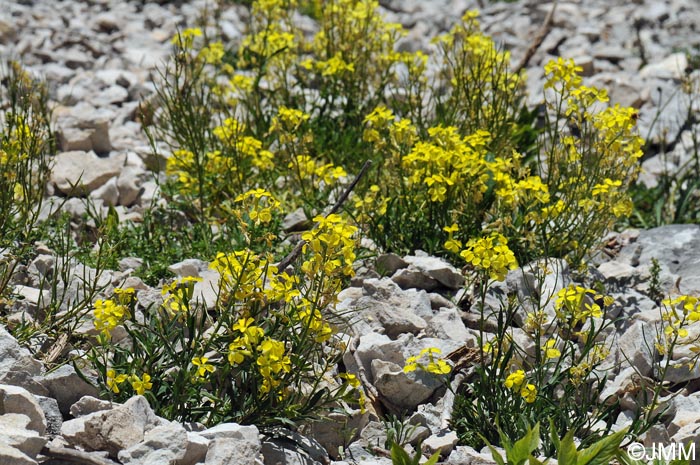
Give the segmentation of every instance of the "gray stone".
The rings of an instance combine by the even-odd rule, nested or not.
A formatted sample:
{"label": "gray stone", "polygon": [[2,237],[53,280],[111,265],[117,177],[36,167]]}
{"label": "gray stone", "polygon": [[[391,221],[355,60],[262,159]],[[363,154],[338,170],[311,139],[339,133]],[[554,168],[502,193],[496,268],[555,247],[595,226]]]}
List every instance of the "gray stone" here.
{"label": "gray stone", "polygon": [[260,453],[261,447],[259,440],[237,439],[222,437],[211,440],[205,459],[205,465],[255,465],[257,455]]}
{"label": "gray stone", "polygon": [[429,292],[434,290],[439,287],[438,281],[428,275],[417,269],[412,269],[409,268],[405,269],[400,269],[393,274],[391,279],[399,285],[403,289],[408,289],[413,288],[425,290]]}
{"label": "gray stone", "polygon": [[63,417],[61,413],[56,400],[50,397],[36,396],[36,398],[44,414],[46,421],[46,434],[50,437],[59,435],[63,421]]}
{"label": "gray stone", "polygon": [[37,379],[49,392],[51,397],[57,400],[60,410],[64,415],[68,414],[72,405],[85,396],[91,396],[95,397],[99,394],[96,387],[90,384],[80,377],[72,366],[68,365],[63,365],[54,371],[41,378]]}
{"label": "gray stone", "polygon": [[94,130],[70,127],[62,129],[58,132],[58,144],[61,150],[68,152],[71,151],[81,151],[88,152],[93,150],[92,137],[94,133]]}
{"label": "gray stone", "polygon": [[425,330],[425,334],[430,337],[458,341],[466,343],[467,340],[472,339],[476,345],[476,340],[475,336],[471,335],[462,321],[459,311],[455,308],[441,308],[428,322],[428,326]]}
{"label": "gray stone", "polygon": [[143,169],[135,166],[125,166],[118,177],[117,184],[119,196],[119,204],[127,207],[135,204],[138,200],[144,189],[143,184],[146,174]]}
{"label": "gray stone", "polygon": [[25,372],[31,375],[39,375],[43,368],[40,362],[32,358],[30,352],[26,349],[21,347],[13,337],[5,330],[5,326],[0,324],[0,382],[7,382],[6,379],[14,372]]}
{"label": "gray stone", "polygon": [[26,428],[36,431],[40,436],[44,434],[46,430],[46,419],[43,410],[36,397],[22,387],[0,384],[0,415],[9,414],[21,414],[27,416],[30,420]]}
{"label": "gray stone", "polygon": [[413,256],[409,255],[404,257],[404,260],[412,266],[434,279],[441,285],[449,289],[457,289],[461,288],[465,281],[463,276],[457,269],[441,258],[419,255]]}
{"label": "gray stone", "polygon": [[657,62],[647,64],[639,71],[639,75],[644,78],[674,79],[679,80],[683,78],[686,74],[686,70],[688,67],[688,60],[685,52],[677,52],[679,53],[674,53]]}
{"label": "gray stone", "polygon": [[282,229],[286,232],[302,231],[308,229],[309,225],[309,221],[303,209],[302,208],[298,208],[284,217],[282,224]]}
{"label": "gray stone", "polygon": [[432,435],[423,442],[423,446],[427,449],[430,454],[439,452],[442,457],[450,455],[454,448],[458,442],[458,436],[454,431],[444,430]]}
{"label": "gray stone", "polygon": [[379,256],[376,261],[376,267],[378,272],[382,275],[386,275],[390,276],[400,269],[407,268],[409,264],[407,262],[397,255],[392,253],[387,253]]}
{"label": "gray stone", "polygon": [[210,441],[197,433],[188,431],[187,434],[187,447],[186,452],[179,465],[186,465],[204,462],[208,449]]}
{"label": "gray stone", "polygon": [[23,414],[11,413],[6,413],[0,416],[0,443],[17,449],[31,458],[35,458],[39,453],[48,439],[40,437],[38,432],[28,427],[31,421],[29,417]]}
{"label": "gray stone", "polygon": [[0,463],[10,465],[38,465],[38,462],[30,457],[19,449],[0,441]]}
{"label": "gray stone", "polygon": [[61,429],[62,435],[71,445],[81,447],[89,451],[106,451],[111,458],[117,458],[120,451],[127,449],[143,441],[146,433],[156,427],[168,424],[168,422],[156,416],[143,396],[134,396],[125,403],[110,410],[97,412],[78,418],[64,422]]}
{"label": "gray stone", "polygon": [[[359,436],[359,432],[363,429],[368,422],[369,418],[369,412],[362,413],[359,409],[353,410],[346,409],[343,413],[331,413],[322,420],[311,422],[309,435],[323,447],[331,458],[339,458],[342,449],[346,457],[348,452],[347,448],[347,444],[352,442]],[[321,454],[314,454],[311,458],[321,459]]]}
{"label": "gray stone", "polygon": [[82,397],[69,408],[70,415],[76,418],[88,415],[100,411],[111,410],[115,405],[111,402],[87,395]]}
{"label": "gray stone", "polygon": [[450,465],[496,465],[496,463],[493,459],[491,453],[482,453],[468,446],[456,446],[447,459],[446,463]]}
{"label": "gray stone", "polygon": [[632,366],[637,369],[642,376],[649,376],[652,372],[655,354],[654,345],[656,334],[655,329],[641,321],[635,321],[631,326],[626,329],[619,338],[618,345],[618,349],[621,353],[623,359],[629,360]]}
{"label": "gray stone", "polygon": [[409,373],[404,373],[403,367],[394,363],[380,360],[373,360],[371,366],[374,383],[384,402],[390,409],[394,407],[405,410],[413,410],[420,404],[429,399],[442,383],[436,376],[419,370]]}
{"label": "gray stone", "polygon": [[539,309],[544,311],[548,319],[545,325],[556,317],[554,306],[557,294],[571,282],[568,265],[564,259],[540,259],[515,270],[511,270],[507,275],[506,280],[507,287],[511,290],[517,292],[518,300],[525,311],[520,311],[515,314],[515,321],[520,327],[524,326],[527,317],[527,313]]}
{"label": "gray stone", "polygon": [[105,183],[90,193],[90,197],[93,198],[102,200],[103,204],[107,206],[116,206],[119,201],[119,190],[117,186],[117,178],[115,177],[110,179]]}
{"label": "gray stone", "polygon": [[267,439],[262,442],[261,450],[264,460],[264,465],[319,465],[328,463],[330,460],[327,452],[319,443],[312,439],[303,436],[298,433],[287,430],[275,430],[273,434]]}
{"label": "gray stone", "polygon": [[245,426],[234,423],[223,423],[199,432],[199,435],[209,440],[220,439],[230,439],[254,442],[258,441],[258,437],[259,433],[257,427],[253,426],[254,425]]}
{"label": "gray stone", "polygon": [[63,193],[67,195],[81,195],[95,190],[120,173],[124,163],[124,155],[107,158],[100,158],[94,152],[73,151],[59,153],[55,158],[50,181]]}
{"label": "gray stone", "polygon": [[180,465],[185,457],[188,446],[188,438],[187,433],[181,425],[176,423],[172,423],[153,428],[145,433],[143,441],[126,449],[119,452],[118,457],[122,464],[127,465]]}

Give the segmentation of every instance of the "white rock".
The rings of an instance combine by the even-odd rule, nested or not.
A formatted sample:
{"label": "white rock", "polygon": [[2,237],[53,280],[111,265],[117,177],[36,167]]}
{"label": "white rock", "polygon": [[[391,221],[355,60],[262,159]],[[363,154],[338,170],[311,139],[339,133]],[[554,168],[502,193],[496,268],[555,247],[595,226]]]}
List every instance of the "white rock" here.
{"label": "white rock", "polygon": [[188,435],[182,425],[175,423],[165,425],[156,427],[145,433],[143,441],[118,453],[119,460],[125,465],[186,465],[181,462],[185,458],[188,445]]}
{"label": "white rock", "polygon": [[184,465],[199,463],[204,461],[207,453],[210,441],[197,433],[193,432],[187,432],[187,447],[185,455],[181,460],[181,464]]}
{"label": "white rock", "polygon": [[118,175],[124,164],[124,155],[120,154],[114,157],[100,158],[94,152],[73,151],[60,153],[56,155],[51,175],[51,182],[63,193],[67,195],[80,195],[84,193],[93,191],[104,184],[110,179]]}
{"label": "white rock", "polygon": [[[0,463],[10,465],[38,465],[38,462],[31,458],[19,449],[0,441]],[[0,437],[2,437],[2,433],[0,433]]]}
{"label": "white rock", "polygon": [[22,414],[10,413],[6,413],[0,416],[0,444],[4,444],[16,448],[31,458],[35,458],[39,453],[48,439],[40,437],[37,431],[27,428],[31,421],[29,417]]}
{"label": "white rock", "polygon": [[41,363],[31,357],[30,352],[26,349],[21,347],[13,337],[5,330],[5,326],[0,324],[0,382],[13,372],[25,372],[31,375],[39,375],[42,371],[42,367]]}
{"label": "white rock", "polygon": [[658,62],[649,63],[639,71],[639,75],[644,78],[674,79],[679,80],[685,76],[688,65],[688,60],[685,52],[678,52],[670,55]]}
{"label": "white rock", "polygon": [[57,400],[61,412],[65,415],[69,413],[72,405],[85,396],[91,396],[96,397],[98,394],[97,388],[87,382],[77,374],[72,365],[63,365],[54,371],[36,380],[49,391],[51,397]]}
{"label": "white rock", "polygon": [[261,445],[259,440],[238,439],[222,437],[210,442],[205,461],[205,465],[256,465],[256,456],[260,453]]}
{"label": "white rock", "polygon": [[428,326],[425,331],[425,334],[430,337],[453,340],[466,343],[471,338],[474,346],[476,344],[476,337],[469,333],[460,316],[458,309],[454,308],[441,308],[428,322]]}
{"label": "white rock", "polygon": [[88,415],[93,413],[112,409],[116,405],[108,401],[89,396],[83,396],[70,407],[70,415],[76,418]]}
{"label": "white rock", "polygon": [[124,404],[116,407],[112,410],[95,412],[86,416],[64,422],[61,429],[62,435],[70,444],[81,447],[89,451],[106,451],[111,458],[117,458],[120,451],[131,447],[143,441],[146,433],[155,427],[165,425],[169,423],[155,415],[143,396],[134,396]]}
{"label": "white rock", "polygon": [[116,206],[119,201],[119,190],[117,186],[117,178],[113,177],[107,181],[107,182],[90,193],[90,198],[101,199],[104,205],[109,206]]}
{"label": "white rock", "polygon": [[655,354],[654,345],[656,334],[653,327],[641,321],[635,321],[631,326],[625,329],[618,341],[618,347],[624,359],[630,360],[631,364],[644,376],[649,376],[652,372]]}
{"label": "white rock", "polygon": [[143,190],[143,182],[146,174],[143,169],[135,166],[125,166],[118,177],[117,184],[119,195],[119,204],[125,206],[130,206],[137,202]]}
{"label": "white rock", "polygon": [[442,431],[437,434],[432,435],[423,442],[423,446],[432,454],[439,451],[441,456],[449,456],[458,442],[458,437],[455,431]]}
{"label": "white rock", "polygon": [[403,366],[380,360],[373,360],[371,367],[374,384],[380,394],[382,399],[388,406],[406,410],[412,410],[425,401],[442,385],[441,381],[434,375],[419,370],[406,374],[403,370]]}
{"label": "white rock", "polygon": [[10,413],[26,415],[30,420],[27,426],[30,429],[36,431],[39,435],[43,435],[46,430],[46,419],[42,408],[35,396],[22,387],[7,385],[0,385],[0,415]]}
{"label": "white rock", "polygon": [[491,453],[482,453],[468,446],[456,446],[446,461],[447,464],[454,465],[496,465],[496,463],[493,459]]}
{"label": "white rock", "polygon": [[308,228],[308,219],[303,209],[302,208],[298,208],[284,217],[282,224],[282,229],[286,232],[301,231]]}
{"label": "white rock", "polygon": [[464,276],[453,266],[444,260],[440,258],[428,256],[415,256],[409,255],[402,258],[408,263],[437,281],[441,285],[450,289],[460,289],[464,283]]}

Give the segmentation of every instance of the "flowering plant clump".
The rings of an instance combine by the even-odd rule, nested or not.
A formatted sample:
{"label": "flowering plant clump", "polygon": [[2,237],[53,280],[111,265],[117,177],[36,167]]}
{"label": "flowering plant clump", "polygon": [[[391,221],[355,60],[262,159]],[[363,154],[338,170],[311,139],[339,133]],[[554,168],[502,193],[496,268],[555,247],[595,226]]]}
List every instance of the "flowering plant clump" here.
{"label": "flowering plant clump", "polygon": [[[353,274],[358,234],[365,234],[383,251],[412,252],[417,249],[445,256],[468,273],[463,305],[482,314],[479,326],[480,359],[473,391],[459,394],[454,422],[466,443],[481,444],[477,431],[489,440],[499,440],[491,418],[513,416],[508,434],[520,435],[543,416],[551,417],[557,430],[592,435],[594,421],[608,422],[614,412],[598,402],[602,385],[597,370],[608,354],[601,333],[611,324],[605,310],[612,302],[601,293],[576,284],[560,290],[550,308],[541,303],[517,319],[514,297],[492,312],[498,331],[486,334],[487,292],[520,264],[538,258],[563,257],[576,267],[594,252],[600,237],[631,210],[627,188],[636,176],[642,141],[635,133],[635,111],[608,103],[606,91],[583,85],[579,67],[563,58],[546,64],[544,129],[536,129],[525,105],[524,76],[510,68],[510,56],[481,31],[477,13],[468,11],[446,35],[436,38],[431,49],[413,52],[397,51],[396,43],[405,31],[381,18],[376,0],[334,0],[312,3],[319,29],[306,35],[295,24],[296,0],[253,1],[247,33],[234,45],[218,41],[215,26],[182,30],[173,40],[174,54],[159,91],[159,110],[149,132],[155,150],[162,141],[167,148],[165,195],[203,232],[203,242],[222,244],[205,257],[220,277],[216,299],[199,300],[203,284],[190,277],[161,285],[163,302],[145,310],[108,296],[95,303],[95,328],[102,335],[95,355],[106,392],[123,397],[143,390],[166,416],[212,423],[230,420],[263,424],[307,418],[343,399],[365,408],[360,379],[337,368],[344,345],[339,330],[344,320],[334,311],[338,293]],[[431,347],[406,360],[405,372],[419,369],[447,378],[453,367]],[[276,258],[290,246],[285,236],[288,231],[300,232],[299,261],[281,270]],[[301,208],[307,220],[282,229],[284,215]],[[370,159],[374,168],[359,184],[347,182]],[[686,337],[680,321],[669,317],[669,337]],[[348,215],[319,214],[338,199]],[[516,342],[526,337],[534,348],[527,351]],[[128,337],[116,342],[117,328],[123,328]]]}
{"label": "flowering plant clump", "polygon": [[[351,373],[339,374],[335,370],[346,343],[336,332],[345,324],[334,308],[343,280],[353,274],[355,230],[341,215],[314,218],[318,226],[302,235],[307,244],[302,253],[302,262],[294,269],[278,270],[270,254],[258,254],[249,249],[217,254],[210,267],[220,274],[218,297],[207,309],[199,298],[198,284],[202,278],[184,277],[162,286],[162,302],[159,307],[138,308],[133,289],[115,289],[116,298],[96,300],[94,315],[95,326],[101,333],[89,356],[102,376],[105,392],[120,400],[134,394],[146,395],[160,414],[173,419],[214,423],[223,421],[252,422],[262,425],[315,417],[320,412],[337,407],[341,399],[364,408],[364,394],[358,381]],[[111,336],[117,325],[125,330],[127,337],[116,343]],[[322,379],[327,386],[321,392],[309,392],[308,386],[317,386]],[[243,196],[258,200],[270,193],[254,191]]]}
{"label": "flowering plant clump", "polygon": [[54,145],[53,135],[51,131],[47,89],[16,62],[2,63],[0,86],[0,179],[0,248],[3,252],[3,257],[0,261],[0,302],[10,301],[9,288],[12,275],[20,262],[13,258],[26,256],[30,251],[32,239],[44,196],[44,188],[48,180],[50,168],[47,154],[52,152]]}
{"label": "flowering plant clump", "polygon": [[[607,433],[605,428],[596,430],[593,424],[610,424],[618,413],[613,404],[606,404],[601,397],[606,375],[600,368],[609,353],[609,343],[603,337],[614,322],[607,316],[606,309],[613,303],[612,299],[592,289],[574,285],[563,288],[555,295],[549,311],[545,310],[544,305],[534,305],[520,320],[517,314],[524,311],[513,298],[494,309],[489,309],[485,300],[491,282],[477,277],[477,300],[474,305],[482,313],[481,317],[497,321],[497,329],[493,335],[486,333],[481,324],[479,331],[482,353],[479,364],[475,367],[476,375],[467,391],[457,391],[452,421],[462,440],[473,447],[482,446],[484,437],[490,442],[499,440],[500,431],[515,437],[527,432],[530,426],[545,417],[551,420],[550,425],[543,427],[547,432],[553,426],[557,431],[565,429],[589,444]],[[551,454],[555,445],[544,433],[541,437],[544,454]],[[510,419],[497,425],[486,423],[486,419],[493,416]],[[544,273],[535,284],[535,294],[543,283]],[[491,280],[505,280],[505,271],[499,276],[490,276]],[[489,274],[488,264],[479,263],[483,272]],[[482,252],[480,256],[489,257]]]}

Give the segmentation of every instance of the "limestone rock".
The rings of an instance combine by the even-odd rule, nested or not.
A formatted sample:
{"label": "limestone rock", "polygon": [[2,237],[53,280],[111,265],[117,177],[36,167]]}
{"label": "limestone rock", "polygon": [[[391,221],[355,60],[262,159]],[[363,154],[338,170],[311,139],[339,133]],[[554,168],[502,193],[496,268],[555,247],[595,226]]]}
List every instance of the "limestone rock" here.
{"label": "limestone rock", "polygon": [[100,158],[93,151],[87,152],[81,151],[60,152],[55,158],[50,181],[65,195],[81,195],[95,190],[103,185],[111,178],[118,176],[124,164],[125,155],[106,158]]}
{"label": "limestone rock", "polygon": [[180,465],[185,457],[188,447],[188,438],[187,433],[181,425],[174,423],[158,426],[144,433],[144,440],[118,453],[118,457],[122,464],[127,465],[149,465],[153,464],[174,465]]}
{"label": "limestone rock", "polygon": [[98,392],[96,387],[90,384],[80,377],[72,366],[68,365],[63,365],[54,371],[43,377],[37,379],[37,381],[47,388],[51,396],[57,400],[61,412],[65,415],[69,413],[72,405],[85,396],[97,396]]}
{"label": "limestone rock", "polygon": [[107,451],[111,458],[117,458],[120,451],[127,449],[143,441],[146,433],[154,428],[169,423],[154,414],[144,396],[134,396],[125,403],[110,410],[97,412],[75,419],[64,422],[61,431],[63,436],[71,445],[81,447],[89,451]]}
{"label": "limestone rock", "polygon": [[40,436],[44,434],[46,430],[46,419],[42,408],[35,396],[30,393],[22,387],[7,385],[0,385],[0,415],[9,414],[21,414],[26,416],[30,419],[27,428],[37,432]]}

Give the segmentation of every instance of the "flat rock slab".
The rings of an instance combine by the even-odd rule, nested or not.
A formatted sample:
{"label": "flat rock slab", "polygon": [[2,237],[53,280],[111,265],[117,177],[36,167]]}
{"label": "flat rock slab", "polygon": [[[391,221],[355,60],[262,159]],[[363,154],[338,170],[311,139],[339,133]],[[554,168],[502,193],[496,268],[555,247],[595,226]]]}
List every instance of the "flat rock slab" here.
{"label": "flat rock slab", "polygon": [[71,151],[59,153],[55,156],[51,176],[51,181],[59,191],[68,196],[81,196],[96,190],[112,178],[119,175],[126,161],[126,156],[122,154],[106,158],[99,157],[92,151]]}

